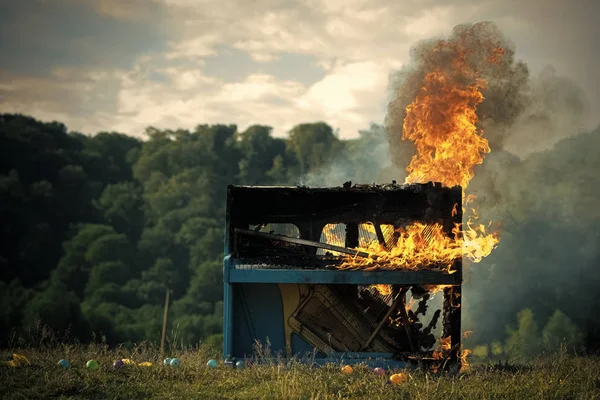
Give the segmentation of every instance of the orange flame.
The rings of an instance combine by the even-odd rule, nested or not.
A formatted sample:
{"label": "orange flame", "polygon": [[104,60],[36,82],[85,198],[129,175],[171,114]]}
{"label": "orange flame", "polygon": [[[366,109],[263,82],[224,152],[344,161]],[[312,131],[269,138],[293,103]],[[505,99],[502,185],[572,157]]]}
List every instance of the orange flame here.
{"label": "orange flame", "polygon": [[378,291],[380,295],[385,296],[389,295],[392,293],[392,289],[391,285],[387,284],[377,284],[369,286],[371,287]]}
{"label": "orange flame", "polygon": [[[483,136],[483,132],[477,129],[477,107],[484,99],[481,89],[485,88],[486,83],[466,64],[467,51],[462,48],[460,43],[442,42],[439,49],[448,50],[452,57],[450,71],[442,71],[439,67],[426,75],[424,85],[413,102],[407,106],[403,129],[403,140],[410,140],[415,144],[416,152],[407,168],[408,174],[404,183],[426,182],[430,181],[439,182],[448,187],[460,185],[463,191],[463,209],[476,199],[474,195],[465,195],[465,190],[473,177],[475,166],[483,163],[485,155],[491,151],[488,141]],[[479,219],[475,208],[471,208],[471,212],[463,234],[464,255],[474,262],[478,262],[489,254],[499,242],[499,232],[488,233],[483,225],[475,225],[474,220]],[[499,63],[505,52],[504,48],[490,47],[488,61],[494,63]]]}
{"label": "orange flame", "polygon": [[439,344],[437,348],[433,351],[433,355],[432,357],[436,360],[440,360],[444,358],[446,354],[451,348],[451,338],[449,335],[448,337],[442,338],[439,340]]}
{"label": "orange flame", "polygon": [[[466,60],[470,53],[460,43],[442,42],[435,51],[447,51],[451,59],[443,69],[439,66],[426,74],[423,85],[413,102],[407,106],[403,127],[403,139],[414,142],[416,152],[407,168],[406,183],[438,182],[447,187],[461,186],[463,191],[463,214],[467,205],[475,201],[475,195],[465,195],[465,190],[474,176],[474,168],[483,162],[485,155],[491,151],[488,141],[477,127],[477,106],[485,99],[481,91],[487,85],[468,64]],[[428,225],[418,222],[396,231],[398,242],[384,248],[375,240],[365,244],[361,243],[359,250],[372,254],[371,258],[346,256],[340,268],[385,269],[412,269],[427,268],[444,270],[452,274],[454,261],[463,257],[477,263],[490,254],[499,242],[499,232],[490,232],[490,226],[476,223],[478,216],[475,208],[471,207],[466,224],[456,224],[450,236],[440,224]],[[490,46],[488,62],[499,62],[506,50]],[[457,204],[452,211],[453,216],[457,215]]]}
{"label": "orange flame", "polygon": [[389,249],[383,248],[377,240],[373,240],[367,247],[362,247],[357,250],[371,254],[371,257],[360,257],[346,256],[339,268],[344,269],[355,269],[359,268],[364,270],[385,269],[402,269],[417,270],[423,268],[443,270],[449,273],[455,272],[453,266],[455,261],[464,256],[475,262],[479,261],[490,253],[498,242],[498,233],[487,234],[485,225],[480,224],[476,226],[469,220],[467,230],[463,232],[460,224],[456,224],[452,236],[448,235],[441,224],[428,225],[420,222],[416,222],[406,228],[397,229],[398,239],[394,246]]}
{"label": "orange flame", "polygon": [[472,352],[471,350],[467,349],[463,349],[458,356],[460,360],[461,365],[461,369],[460,372],[464,372],[468,370],[470,366],[467,359],[468,357]]}
{"label": "orange flame", "polygon": [[473,167],[483,162],[484,154],[491,152],[487,140],[480,135],[475,125],[477,121],[476,106],[484,100],[480,90],[484,83],[480,82],[473,85],[461,87],[452,82],[450,77],[440,71],[435,71],[428,74],[425,79],[425,85],[413,103],[407,107],[404,123],[403,139],[411,140],[415,145],[417,152],[406,169],[409,173],[405,182],[412,183],[432,181],[439,182],[448,187],[460,185],[464,190],[474,175]]}
{"label": "orange flame", "polygon": [[[337,232],[336,233],[336,228],[340,225],[331,223],[324,226],[322,233],[322,242],[324,238],[324,243],[341,247],[345,245],[345,241],[344,236]],[[330,253],[334,256],[339,256],[343,254],[335,251],[328,250],[326,251]]]}

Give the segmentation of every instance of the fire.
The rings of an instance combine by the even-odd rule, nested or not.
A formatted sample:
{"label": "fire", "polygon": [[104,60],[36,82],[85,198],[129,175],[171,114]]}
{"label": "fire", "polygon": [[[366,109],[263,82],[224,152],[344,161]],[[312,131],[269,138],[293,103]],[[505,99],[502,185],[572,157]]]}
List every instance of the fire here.
{"label": "fire", "polygon": [[461,362],[461,371],[459,372],[464,372],[468,370],[470,366],[467,359],[470,354],[472,353],[471,350],[467,349],[463,349],[459,354],[459,358]]}
{"label": "fire", "polygon": [[[444,67],[434,67],[426,74],[422,87],[412,103],[407,106],[403,127],[403,140],[409,140],[414,143],[416,152],[406,169],[408,174],[404,183],[438,182],[447,187],[461,186],[463,191],[463,213],[466,213],[467,205],[476,200],[474,195],[466,195],[465,190],[474,176],[474,167],[483,163],[485,156],[491,151],[488,141],[478,127],[477,106],[485,100],[482,91],[487,84],[468,64],[469,51],[459,42],[442,42],[434,52],[445,52],[451,57]],[[490,254],[499,242],[499,233],[491,230],[491,225],[476,223],[478,217],[475,207],[470,207],[467,222],[463,224],[456,224],[450,236],[440,224],[426,225],[420,222],[395,230],[394,243],[383,245],[376,240],[361,245],[357,250],[371,254],[371,258],[346,256],[340,268],[381,269],[404,269],[413,270],[424,268],[443,270],[452,274],[454,262],[464,256],[476,264]],[[505,53],[504,49],[491,46],[488,50],[488,62],[497,64]],[[453,216],[457,214],[458,203],[451,212]],[[389,232],[390,227],[383,225],[382,231]],[[366,223],[362,225],[374,232]]]}
{"label": "fire", "polygon": [[[448,187],[460,185],[463,191],[463,209],[476,199],[474,195],[465,196],[465,190],[474,176],[474,168],[483,162],[485,155],[491,152],[488,141],[477,127],[477,106],[485,100],[481,91],[487,84],[465,61],[469,54],[460,42],[442,42],[436,51],[446,51],[451,57],[451,70],[442,70],[439,66],[427,74],[419,93],[413,102],[407,106],[403,127],[403,140],[410,140],[415,144],[416,152],[407,168],[408,175],[404,183],[426,182],[430,181],[439,182]],[[489,232],[485,226],[474,222],[478,217],[475,208],[471,208],[466,227],[457,226],[459,237],[462,230],[462,244],[464,255],[472,261],[477,262],[489,255],[499,242],[498,232]],[[488,62],[497,64],[506,51],[490,44],[488,51]]]}
{"label": "fire", "polygon": [[344,269],[361,269],[365,270],[384,269],[400,269],[417,270],[424,268],[443,270],[451,274],[456,271],[452,268],[456,260],[464,256],[475,262],[479,262],[493,250],[498,242],[498,233],[487,234],[487,227],[482,224],[475,225],[470,220],[467,224],[468,229],[463,231],[460,224],[456,224],[452,236],[448,235],[441,224],[428,225],[417,221],[405,228],[396,229],[397,241],[389,250],[382,246],[377,240],[373,240],[367,247],[361,247],[357,250],[371,254],[371,257],[360,257],[346,256],[339,268]]}
{"label": "fire", "polygon": [[392,293],[392,289],[391,285],[387,284],[377,284],[369,286],[373,288],[379,293],[379,294],[383,296],[387,296],[391,294]]}
{"label": "fire", "polygon": [[439,344],[437,348],[433,351],[433,355],[432,357],[436,360],[440,360],[444,358],[445,358],[446,354],[451,348],[451,337],[449,336],[439,340]]}
{"label": "fire", "polygon": [[[467,222],[455,224],[450,235],[440,224],[425,224],[417,221],[406,227],[389,230],[390,226],[380,226],[385,238],[393,237],[393,243],[382,243],[374,238],[368,243],[361,243],[358,249],[372,257],[344,256],[340,269],[359,268],[364,270],[385,269],[397,269],[414,270],[425,268],[454,273],[455,261],[465,257],[476,264],[488,256],[499,243],[499,232],[491,228],[491,223],[486,225],[477,222],[479,217],[476,208],[471,205],[476,199],[475,195],[466,195],[466,189],[475,175],[475,167],[483,163],[486,155],[491,152],[490,146],[478,124],[477,107],[485,100],[482,92],[488,83],[480,76],[470,58],[474,56],[463,42],[459,41],[440,42],[433,54],[438,61],[429,63],[430,67],[424,77],[423,84],[413,101],[405,109],[402,140],[409,140],[414,144],[415,153],[406,169],[408,173],[404,183],[417,183],[438,182],[447,187],[461,186],[463,193],[463,205],[455,204],[451,216],[456,216],[460,205]],[[481,43],[488,48],[483,60],[491,64],[500,64],[507,51],[490,43]],[[442,360],[451,348],[451,337],[442,338],[438,347],[433,353],[433,359]],[[464,369],[469,365],[466,360],[471,350],[462,350],[459,355]],[[386,285],[377,285],[376,289],[383,294],[391,288]],[[431,287],[435,291],[442,290],[443,286]],[[369,232],[376,231],[367,225]],[[436,58],[440,53],[445,56]]]}
{"label": "fire", "polygon": [[398,239],[394,246],[389,250],[383,247],[377,240],[373,240],[367,247],[359,250],[372,254],[372,257],[346,257],[340,267],[341,269],[358,268],[365,270],[380,269],[407,269],[416,270],[425,265],[435,265],[440,269],[444,269],[450,273],[454,272],[452,268],[455,260],[463,255],[460,240],[456,242],[455,238],[449,237],[440,224],[430,225],[418,222],[406,228],[397,229]]}
{"label": "fire", "polygon": [[[324,243],[342,247],[345,245],[345,240],[343,235],[336,231],[339,225],[330,223],[325,226],[322,231],[322,236],[325,240],[324,239]],[[330,253],[335,256],[339,256],[343,254],[335,251],[327,250]]]}
{"label": "fire", "polygon": [[405,183],[439,182],[448,187],[460,185],[464,190],[474,175],[473,166],[483,163],[484,154],[491,152],[488,141],[480,135],[475,125],[477,121],[476,106],[484,100],[481,92],[482,82],[462,87],[456,85],[449,76],[440,71],[435,71],[428,74],[425,79],[425,85],[415,100],[407,108],[404,122],[403,139],[412,141],[415,145],[417,153],[412,159],[407,169],[408,173]]}

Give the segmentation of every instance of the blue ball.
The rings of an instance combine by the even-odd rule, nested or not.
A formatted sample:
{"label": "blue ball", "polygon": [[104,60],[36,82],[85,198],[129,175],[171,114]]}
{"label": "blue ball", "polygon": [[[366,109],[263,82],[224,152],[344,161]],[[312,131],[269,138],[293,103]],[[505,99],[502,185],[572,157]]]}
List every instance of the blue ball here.
{"label": "blue ball", "polygon": [[59,366],[65,369],[70,367],[70,362],[65,359],[60,359],[58,363]]}
{"label": "blue ball", "polygon": [[237,361],[235,365],[237,369],[238,368],[243,368],[245,366],[244,361]]}
{"label": "blue ball", "polygon": [[170,361],[170,366],[175,367],[179,366],[180,364],[180,363],[179,359],[175,358],[172,358]]}
{"label": "blue ball", "polygon": [[216,360],[212,359],[207,362],[207,366],[210,368],[216,368],[218,365]]}
{"label": "blue ball", "polygon": [[165,358],[163,362],[163,364],[168,366],[168,364],[169,366],[171,362],[171,358]]}

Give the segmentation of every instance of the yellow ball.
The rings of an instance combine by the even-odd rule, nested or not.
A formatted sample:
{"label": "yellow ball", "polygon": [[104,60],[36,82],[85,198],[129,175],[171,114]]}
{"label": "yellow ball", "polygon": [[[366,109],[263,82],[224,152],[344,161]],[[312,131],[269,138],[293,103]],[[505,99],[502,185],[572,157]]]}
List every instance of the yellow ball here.
{"label": "yellow ball", "polygon": [[408,375],[405,373],[399,373],[391,375],[390,380],[393,384],[398,384],[406,382],[408,379]]}
{"label": "yellow ball", "polygon": [[353,368],[349,365],[347,365],[342,367],[341,371],[346,374],[349,374],[353,372]]}

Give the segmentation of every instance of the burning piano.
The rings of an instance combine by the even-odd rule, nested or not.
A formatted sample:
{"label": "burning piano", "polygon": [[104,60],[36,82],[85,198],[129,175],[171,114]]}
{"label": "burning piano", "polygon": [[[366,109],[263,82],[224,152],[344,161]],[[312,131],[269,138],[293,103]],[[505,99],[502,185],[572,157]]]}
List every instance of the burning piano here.
{"label": "burning piano", "polygon": [[436,183],[401,185],[346,185],[330,188],[228,186],[224,268],[224,357],[230,359],[253,358],[257,344],[268,346],[271,353],[284,358],[309,358],[314,362],[366,362],[371,365],[398,367],[418,365],[447,369],[460,366],[462,257],[458,225],[462,218],[462,191],[460,187],[448,188]]}

